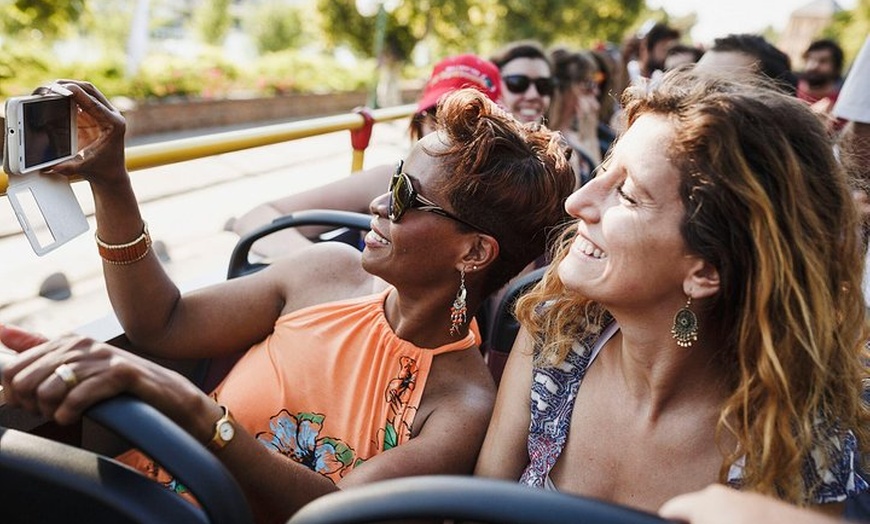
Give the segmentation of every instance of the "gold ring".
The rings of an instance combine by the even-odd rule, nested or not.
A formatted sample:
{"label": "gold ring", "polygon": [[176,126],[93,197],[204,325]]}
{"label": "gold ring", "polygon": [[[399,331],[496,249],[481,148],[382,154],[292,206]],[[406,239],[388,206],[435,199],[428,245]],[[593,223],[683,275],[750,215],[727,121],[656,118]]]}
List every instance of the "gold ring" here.
{"label": "gold ring", "polygon": [[78,382],[78,378],[75,373],[69,365],[65,363],[63,363],[54,370],[53,374],[58,376],[66,385],[69,388],[73,388]]}

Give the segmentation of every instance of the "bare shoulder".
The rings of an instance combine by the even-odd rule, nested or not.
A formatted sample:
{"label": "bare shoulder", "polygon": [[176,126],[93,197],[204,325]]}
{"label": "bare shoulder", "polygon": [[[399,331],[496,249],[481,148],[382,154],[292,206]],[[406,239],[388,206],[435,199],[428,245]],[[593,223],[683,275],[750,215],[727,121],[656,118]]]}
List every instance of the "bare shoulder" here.
{"label": "bare shoulder", "polygon": [[454,420],[466,424],[480,425],[484,429],[488,423],[495,402],[496,388],[491,374],[478,348],[474,347],[463,351],[458,351],[439,355],[434,359],[417,417],[414,424],[414,432],[419,431],[426,422],[436,413],[444,413]]}
{"label": "bare shoulder", "polygon": [[360,251],[349,245],[338,242],[323,242],[315,244],[274,261],[268,269],[272,274],[272,278],[280,279],[285,299],[285,306],[282,314],[306,307],[332,301],[346,299],[371,293],[373,288],[374,277],[362,269]]}

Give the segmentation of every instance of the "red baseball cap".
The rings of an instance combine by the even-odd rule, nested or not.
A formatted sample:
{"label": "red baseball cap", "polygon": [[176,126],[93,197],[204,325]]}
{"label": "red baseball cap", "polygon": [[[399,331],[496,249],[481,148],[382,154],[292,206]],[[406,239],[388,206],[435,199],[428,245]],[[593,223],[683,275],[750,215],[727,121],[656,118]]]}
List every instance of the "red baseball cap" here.
{"label": "red baseball cap", "polygon": [[443,95],[462,88],[471,87],[479,90],[495,102],[499,102],[501,97],[501,80],[499,70],[495,64],[472,54],[463,54],[446,58],[436,64],[419,100],[417,107],[418,113],[435,106]]}

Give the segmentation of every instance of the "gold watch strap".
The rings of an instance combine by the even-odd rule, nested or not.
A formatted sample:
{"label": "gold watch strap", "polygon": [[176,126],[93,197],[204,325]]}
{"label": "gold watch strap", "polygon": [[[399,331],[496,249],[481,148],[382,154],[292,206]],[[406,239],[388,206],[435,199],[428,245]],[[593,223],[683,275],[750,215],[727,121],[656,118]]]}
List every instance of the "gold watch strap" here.
{"label": "gold watch strap", "polygon": [[[223,448],[231,441],[235,434],[235,429],[236,423],[229,410],[225,405],[220,405],[223,411],[223,415],[216,421],[214,426],[215,432],[211,439],[206,445],[207,449],[213,451],[217,451]],[[224,433],[225,428],[228,424],[231,429],[228,436]]]}

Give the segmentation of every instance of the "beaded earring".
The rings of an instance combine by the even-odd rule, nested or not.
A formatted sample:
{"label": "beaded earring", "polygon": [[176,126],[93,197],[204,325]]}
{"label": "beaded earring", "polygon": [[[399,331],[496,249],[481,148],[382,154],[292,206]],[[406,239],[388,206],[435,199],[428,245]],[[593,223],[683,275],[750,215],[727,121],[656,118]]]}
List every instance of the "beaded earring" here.
{"label": "beaded earring", "polygon": [[459,334],[460,330],[467,320],[467,313],[466,300],[467,290],[465,284],[465,272],[463,268],[460,274],[460,285],[453,303],[450,309],[451,317],[450,335],[455,335]]}
{"label": "beaded earring", "polygon": [[694,341],[697,341],[698,335],[698,318],[690,308],[692,298],[688,295],[686,304],[676,313],[671,331],[673,337],[679,346],[686,348],[691,347]]}

